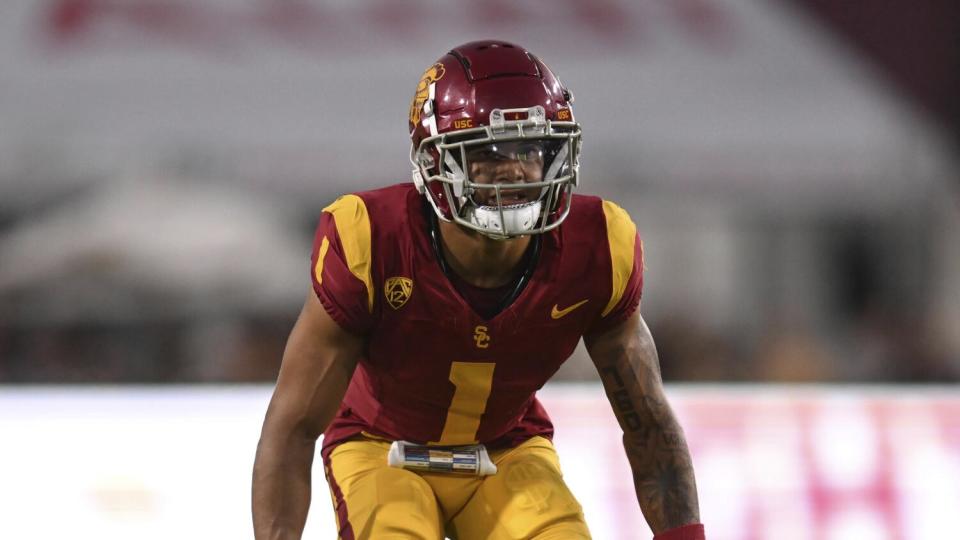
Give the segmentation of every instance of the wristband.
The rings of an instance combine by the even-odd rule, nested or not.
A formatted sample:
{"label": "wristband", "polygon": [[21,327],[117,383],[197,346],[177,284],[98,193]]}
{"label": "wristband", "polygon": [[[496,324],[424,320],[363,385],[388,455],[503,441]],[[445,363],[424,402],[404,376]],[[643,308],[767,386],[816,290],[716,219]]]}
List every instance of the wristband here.
{"label": "wristband", "polygon": [[654,536],[654,540],[705,540],[704,526],[698,523],[696,524],[688,524],[662,532]]}

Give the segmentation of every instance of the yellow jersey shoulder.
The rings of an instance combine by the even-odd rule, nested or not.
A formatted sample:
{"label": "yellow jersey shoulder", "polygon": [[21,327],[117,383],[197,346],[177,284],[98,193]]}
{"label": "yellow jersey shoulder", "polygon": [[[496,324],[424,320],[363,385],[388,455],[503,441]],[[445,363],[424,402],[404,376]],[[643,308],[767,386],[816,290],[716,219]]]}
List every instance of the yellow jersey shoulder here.
{"label": "yellow jersey shoulder", "polygon": [[[340,197],[322,210],[333,215],[343,252],[344,258],[351,273],[363,282],[366,287],[368,295],[368,308],[372,313],[374,304],[375,290],[372,277],[372,246],[370,217],[364,200],[356,194],[348,194]],[[322,256],[317,263],[322,266]]]}
{"label": "yellow jersey shoulder", "polygon": [[637,251],[636,244],[639,240],[636,226],[626,211],[614,202],[607,200],[602,200],[602,208],[606,224],[607,242],[610,254],[611,268],[611,295],[600,316],[607,316],[621,300],[632,275]]}

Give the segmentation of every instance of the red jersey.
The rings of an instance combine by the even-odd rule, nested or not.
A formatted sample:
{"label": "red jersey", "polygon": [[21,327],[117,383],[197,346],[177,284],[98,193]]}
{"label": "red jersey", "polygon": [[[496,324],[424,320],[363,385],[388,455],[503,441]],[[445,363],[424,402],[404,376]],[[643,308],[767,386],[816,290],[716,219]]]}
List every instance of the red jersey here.
{"label": "red jersey", "polygon": [[642,245],[628,214],[617,205],[594,197],[574,195],[570,214],[560,227],[542,236],[539,258],[526,286],[510,305],[488,320],[477,314],[458,292],[442,269],[430,238],[430,224],[420,195],[410,183],[342,197],[323,210],[313,246],[313,287],[330,316],[347,331],[366,337],[367,352],[357,365],[340,408],[324,435],[323,451],[360,432],[393,440],[405,440],[421,444],[457,445],[481,442],[495,448],[517,444],[534,435],[552,436],[553,426],[535,394],[570,355],[584,334],[608,328],[628,318],[638,306],[642,288]]}

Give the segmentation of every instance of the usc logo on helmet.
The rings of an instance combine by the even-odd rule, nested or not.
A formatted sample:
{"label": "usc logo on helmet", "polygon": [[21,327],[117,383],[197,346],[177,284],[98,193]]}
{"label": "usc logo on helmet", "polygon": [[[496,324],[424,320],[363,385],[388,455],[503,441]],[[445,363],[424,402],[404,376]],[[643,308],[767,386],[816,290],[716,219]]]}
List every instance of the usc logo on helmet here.
{"label": "usc logo on helmet", "polygon": [[404,277],[392,277],[385,280],[384,291],[385,297],[389,305],[395,310],[400,309],[409,299],[412,293],[413,283],[411,279]]}
{"label": "usc logo on helmet", "polygon": [[474,123],[472,118],[466,118],[464,119],[459,119],[454,121],[453,124],[454,129],[465,129],[474,127]]}
{"label": "usc logo on helmet", "polygon": [[429,67],[423,74],[418,84],[415,95],[410,107],[409,118],[411,124],[416,125],[420,119],[421,109],[424,102],[429,98],[429,89],[430,85],[443,77],[445,73],[444,65],[438,62]]}

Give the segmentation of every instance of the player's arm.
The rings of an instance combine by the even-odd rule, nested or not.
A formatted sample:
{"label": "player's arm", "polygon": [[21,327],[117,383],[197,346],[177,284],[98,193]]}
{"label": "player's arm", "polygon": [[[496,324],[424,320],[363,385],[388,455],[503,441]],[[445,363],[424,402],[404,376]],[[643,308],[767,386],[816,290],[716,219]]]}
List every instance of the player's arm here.
{"label": "player's arm", "polygon": [[684,435],[664,394],[657,353],[651,333],[637,310],[625,321],[611,328],[585,337],[586,346],[602,380],[607,395],[623,432],[624,447],[632,471],[637,497],[644,516],[657,538],[702,539],[694,471]]}
{"label": "player's arm", "polygon": [[364,346],[362,339],[342,329],[328,314],[312,290],[288,339],[275,389],[266,414],[254,464],[252,501],[255,536],[258,540],[300,539],[305,522],[311,496],[311,470],[316,441],[333,418],[344,395]]}

